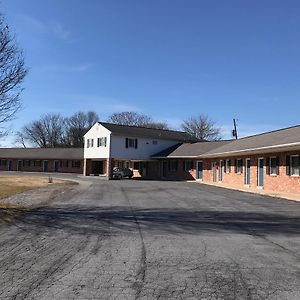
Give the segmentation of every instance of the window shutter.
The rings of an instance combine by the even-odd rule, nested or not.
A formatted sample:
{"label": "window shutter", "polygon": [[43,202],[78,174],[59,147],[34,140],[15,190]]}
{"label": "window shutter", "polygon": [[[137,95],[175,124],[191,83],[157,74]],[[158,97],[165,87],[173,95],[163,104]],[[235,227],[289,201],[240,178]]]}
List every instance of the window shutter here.
{"label": "window shutter", "polygon": [[138,147],[138,139],[135,139],[135,149],[139,148]]}
{"label": "window shutter", "polygon": [[245,160],[241,159],[241,173],[243,173],[244,161]]}
{"label": "window shutter", "polygon": [[128,138],[126,138],[125,141],[125,147],[128,148]]}
{"label": "window shutter", "polygon": [[276,157],[276,174],[279,175],[279,171],[280,167],[279,169],[280,165],[280,161],[279,157]]}
{"label": "window shutter", "polygon": [[229,170],[228,170],[230,174],[231,172],[231,160],[228,161],[228,166]]}
{"label": "window shutter", "polygon": [[290,176],[291,172],[290,167],[290,156],[286,156],[286,175],[289,176]]}
{"label": "window shutter", "polygon": [[170,172],[171,168],[171,161],[169,159],[168,164],[168,169]]}
{"label": "window shutter", "polygon": [[194,161],[192,159],[191,164],[191,169],[194,169]]}
{"label": "window shutter", "polygon": [[175,164],[175,171],[179,170],[178,169],[178,161],[176,159]]}
{"label": "window shutter", "polygon": [[186,164],[185,161],[182,161],[183,172],[184,171],[186,170],[185,165]]}
{"label": "window shutter", "polygon": [[235,158],[234,163],[235,173],[237,173],[237,160]]}
{"label": "window shutter", "polygon": [[270,159],[268,156],[266,159],[266,174],[269,175],[270,175]]}
{"label": "window shutter", "polygon": [[104,137],[104,147],[108,146],[107,145],[107,137]]}

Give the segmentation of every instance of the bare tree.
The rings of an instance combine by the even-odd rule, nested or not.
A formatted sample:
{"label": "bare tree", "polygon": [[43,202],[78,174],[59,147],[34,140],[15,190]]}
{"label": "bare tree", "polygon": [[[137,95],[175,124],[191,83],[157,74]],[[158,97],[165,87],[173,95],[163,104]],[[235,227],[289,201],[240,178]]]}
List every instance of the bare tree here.
{"label": "bare tree", "polygon": [[65,118],[58,114],[48,114],[41,117],[40,120],[31,122],[30,124],[23,127],[21,131],[17,133],[17,141],[21,141],[24,147],[26,142],[42,148],[48,148],[61,147],[65,146]]}
{"label": "bare tree", "polygon": [[71,147],[83,147],[84,141],[84,135],[99,119],[98,115],[95,112],[91,111],[87,113],[82,112],[78,112],[76,113],[66,120],[66,146]]}
{"label": "bare tree", "polygon": [[207,115],[201,114],[201,115],[184,120],[181,126],[182,130],[186,132],[193,137],[194,137],[200,140],[204,140],[208,141],[219,140],[221,139],[221,129],[215,125],[215,122],[210,119]]}
{"label": "bare tree", "polygon": [[168,125],[166,123],[162,122],[154,122],[152,118],[148,116],[143,114],[139,114],[135,112],[131,112],[127,111],[128,112],[113,113],[107,120],[107,122],[122,125],[136,126],[143,127],[161,129],[168,129]]}
{"label": "bare tree", "polygon": [[15,142],[22,145],[24,148],[28,144],[43,148],[66,147],[83,147],[84,140],[83,136],[98,119],[98,115],[94,112],[82,113],[84,112],[78,112],[68,118],[65,118],[59,114],[48,114],[41,116],[39,120],[30,123],[22,128],[22,130],[16,133],[16,138]]}
{"label": "bare tree", "polygon": [[8,121],[12,120],[16,113],[21,107],[20,94],[22,90],[20,86],[25,77],[27,73],[22,52],[18,47],[15,39],[10,33],[9,28],[4,19],[0,13],[0,125]]}

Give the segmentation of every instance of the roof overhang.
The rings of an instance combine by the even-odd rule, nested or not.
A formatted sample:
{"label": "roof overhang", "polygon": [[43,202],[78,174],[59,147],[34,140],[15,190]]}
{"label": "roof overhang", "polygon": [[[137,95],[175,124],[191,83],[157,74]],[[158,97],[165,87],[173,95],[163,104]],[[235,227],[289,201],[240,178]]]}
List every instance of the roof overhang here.
{"label": "roof overhang", "polygon": [[264,147],[252,148],[234,151],[222,152],[218,153],[206,154],[201,155],[202,158],[224,157],[236,156],[237,155],[248,155],[263,154],[273,152],[271,153],[276,153],[285,151],[295,151],[300,150],[300,142],[295,142],[297,143],[284,144],[280,145],[268,146]]}

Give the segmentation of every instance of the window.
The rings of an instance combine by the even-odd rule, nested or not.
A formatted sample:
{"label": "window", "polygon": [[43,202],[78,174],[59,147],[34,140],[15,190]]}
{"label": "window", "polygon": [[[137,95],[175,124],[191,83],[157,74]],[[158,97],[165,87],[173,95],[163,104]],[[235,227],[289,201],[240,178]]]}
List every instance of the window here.
{"label": "window", "polygon": [[94,139],[90,139],[91,143],[90,141],[90,146],[93,147],[94,147]]}
{"label": "window", "polygon": [[184,171],[188,171],[194,169],[194,165],[192,160],[186,160],[185,162],[184,160],[183,168],[184,166]]}
{"label": "window", "polygon": [[30,160],[24,160],[23,162],[23,166],[25,166],[29,167],[31,163]]}
{"label": "window", "polygon": [[39,160],[34,160],[34,167],[41,167],[41,161]]}
{"label": "window", "polygon": [[97,141],[97,147],[106,147],[107,145],[107,137],[100,137],[102,138],[98,138]]}
{"label": "window", "polygon": [[72,162],[72,168],[80,168],[81,164],[81,162],[77,160],[73,161]]}
{"label": "window", "polygon": [[125,147],[128,148],[136,148],[137,150],[138,146],[138,140],[133,138],[126,138],[125,141]]}
{"label": "window", "polygon": [[152,143],[153,145],[157,145],[158,144],[157,140],[153,140]]}
{"label": "window", "polygon": [[270,175],[277,175],[279,174],[278,170],[279,166],[278,159],[277,157],[270,157]]}
{"label": "window", "polygon": [[7,165],[7,160],[0,160],[0,165],[5,166]]}
{"label": "window", "polygon": [[236,172],[239,174],[243,173],[242,172],[242,168],[243,164],[242,163],[242,159],[238,159],[236,162]]}
{"label": "window", "polygon": [[300,174],[300,160],[299,155],[294,155],[290,157],[290,172],[292,176],[299,176]]}
{"label": "window", "polygon": [[178,165],[178,164],[177,160],[170,160],[169,163],[169,171],[177,171]]}
{"label": "window", "polygon": [[230,173],[231,171],[231,161],[230,160],[226,160],[226,162],[224,168],[224,172],[226,173]]}

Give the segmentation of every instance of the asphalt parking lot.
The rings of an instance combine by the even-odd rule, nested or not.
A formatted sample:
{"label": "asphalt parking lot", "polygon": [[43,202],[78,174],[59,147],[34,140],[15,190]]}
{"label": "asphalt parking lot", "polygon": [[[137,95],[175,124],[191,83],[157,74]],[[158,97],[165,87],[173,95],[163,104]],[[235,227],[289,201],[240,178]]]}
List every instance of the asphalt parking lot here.
{"label": "asphalt parking lot", "polygon": [[300,203],[279,199],[233,191],[194,183],[123,180],[117,181],[73,178],[80,184],[55,198],[49,205],[20,213],[11,223],[0,225],[0,299],[281,299],[300,299]]}

